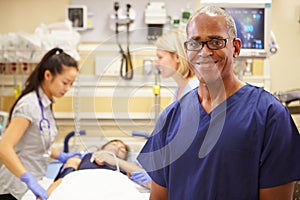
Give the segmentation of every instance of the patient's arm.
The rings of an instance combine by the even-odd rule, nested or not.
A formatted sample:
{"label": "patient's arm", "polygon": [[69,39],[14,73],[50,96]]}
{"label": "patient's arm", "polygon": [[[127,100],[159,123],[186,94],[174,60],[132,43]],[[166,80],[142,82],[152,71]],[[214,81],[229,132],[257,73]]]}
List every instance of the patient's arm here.
{"label": "patient's arm", "polygon": [[49,186],[47,190],[49,197],[50,195],[60,184],[62,182],[63,178],[60,178],[58,179]]}
{"label": "patient's arm", "polygon": [[[143,185],[147,187],[147,188],[151,188],[151,184],[149,183],[140,184],[142,183],[140,182],[144,180],[132,180],[131,177],[131,173],[134,172],[142,171],[145,170],[136,163],[127,161],[128,160],[121,159],[117,157],[116,156],[120,169],[126,172],[128,177],[133,181],[141,185]],[[105,164],[111,165],[112,166],[116,166],[116,160],[114,156],[108,153],[103,152],[102,154],[101,151],[98,151],[96,155],[94,157],[96,163],[101,166]]]}
{"label": "patient's arm", "polygon": [[142,168],[135,163],[133,162],[125,161],[127,160],[118,159],[118,161],[120,168],[129,173],[136,171],[143,170]]}
{"label": "patient's arm", "polygon": [[[81,159],[77,157],[73,157],[69,159],[68,159],[64,166],[64,170],[66,168],[74,168],[74,170],[77,170],[81,161]],[[48,187],[47,191],[49,195],[53,192],[54,189],[58,187],[61,182],[62,182],[63,178],[60,178],[55,181]]]}
{"label": "patient's arm", "polygon": [[141,184],[144,180],[145,179],[139,180],[132,180],[131,177],[131,173],[134,172],[143,171],[145,170],[136,163],[127,161],[128,160],[121,159],[117,157],[115,158],[113,155],[104,151],[98,151],[94,156],[95,161],[98,165],[103,166],[101,165],[107,164],[111,166],[116,166],[116,158],[118,163],[120,169],[126,172],[128,177],[133,181],[141,185],[143,185],[150,189],[151,185],[149,182]]}
{"label": "patient's arm", "polygon": [[[105,164],[107,164],[112,166],[116,166],[116,160],[114,156],[108,153],[105,153],[105,151],[98,151],[94,157],[96,163],[101,166]],[[130,162],[126,160],[116,157],[120,168],[121,169],[126,172],[130,173],[136,171],[142,170],[142,168],[135,163],[134,162]],[[101,153],[102,152],[104,153]]]}

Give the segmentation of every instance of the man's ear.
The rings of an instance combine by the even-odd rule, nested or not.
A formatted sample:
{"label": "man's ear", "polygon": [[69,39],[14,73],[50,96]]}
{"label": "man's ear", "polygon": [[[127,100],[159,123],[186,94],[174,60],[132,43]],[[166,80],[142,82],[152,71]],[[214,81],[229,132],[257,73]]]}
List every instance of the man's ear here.
{"label": "man's ear", "polygon": [[233,55],[234,58],[237,58],[240,53],[241,46],[242,44],[240,39],[239,38],[235,38],[233,41],[234,50]]}

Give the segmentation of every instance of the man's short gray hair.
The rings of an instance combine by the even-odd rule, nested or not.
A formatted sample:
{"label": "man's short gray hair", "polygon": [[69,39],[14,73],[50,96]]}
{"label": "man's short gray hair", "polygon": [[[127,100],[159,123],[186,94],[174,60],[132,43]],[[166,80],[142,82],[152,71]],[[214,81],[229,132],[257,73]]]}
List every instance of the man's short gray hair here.
{"label": "man's short gray hair", "polygon": [[237,36],[237,32],[235,22],[232,16],[226,11],[222,8],[217,6],[213,6],[209,5],[211,6],[205,6],[196,11],[191,17],[188,22],[186,27],[186,31],[187,31],[189,24],[192,20],[200,14],[205,13],[205,14],[209,13],[224,17],[227,25],[229,36],[232,38],[236,38]]}

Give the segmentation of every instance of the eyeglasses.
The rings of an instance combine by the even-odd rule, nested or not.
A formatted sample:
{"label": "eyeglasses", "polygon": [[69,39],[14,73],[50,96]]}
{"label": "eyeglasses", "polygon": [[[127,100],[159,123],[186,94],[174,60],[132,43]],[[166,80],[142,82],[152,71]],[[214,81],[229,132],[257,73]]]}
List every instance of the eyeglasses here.
{"label": "eyeglasses", "polygon": [[184,42],[185,48],[190,51],[198,51],[203,49],[205,43],[209,49],[212,50],[219,50],[225,48],[227,43],[231,38],[227,38],[225,39],[214,39],[206,41],[199,41],[192,39],[189,40]]}

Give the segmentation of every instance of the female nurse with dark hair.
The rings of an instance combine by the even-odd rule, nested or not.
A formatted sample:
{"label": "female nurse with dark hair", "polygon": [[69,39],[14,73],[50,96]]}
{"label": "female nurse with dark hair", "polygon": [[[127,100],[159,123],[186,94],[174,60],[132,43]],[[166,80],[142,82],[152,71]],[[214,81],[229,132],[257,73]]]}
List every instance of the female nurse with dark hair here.
{"label": "female nurse with dark hair", "polygon": [[52,104],[55,98],[63,97],[70,88],[75,80],[78,70],[77,62],[69,55],[59,48],[54,48],[46,53],[40,62],[32,72],[26,81],[24,90],[12,107],[10,113],[8,126],[0,141],[0,158],[4,164],[0,170],[0,200],[20,199],[29,188],[34,193],[36,197],[44,200],[48,198],[46,190],[37,182],[43,178],[50,158],[56,159],[64,163],[69,158],[79,154],[75,152],[69,153],[65,153],[51,147],[58,132],[54,116],[52,110]]}

